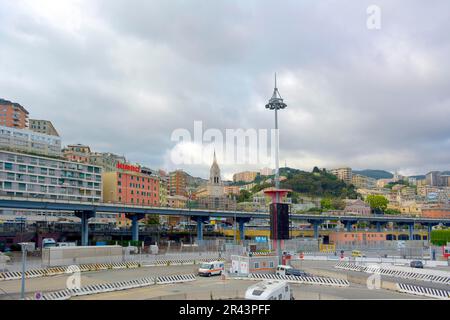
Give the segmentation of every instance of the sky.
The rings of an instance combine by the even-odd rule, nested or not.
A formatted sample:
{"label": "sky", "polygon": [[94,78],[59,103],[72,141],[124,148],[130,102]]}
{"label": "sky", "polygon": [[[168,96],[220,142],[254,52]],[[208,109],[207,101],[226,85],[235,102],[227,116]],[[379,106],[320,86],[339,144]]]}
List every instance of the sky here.
{"label": "sky", "polygon": [[[275,71],[279,90],[288,108],[279,111],[280,137],[280,164],[309,171],[315,166],[328,168],[346,166],[356,169],[382,169],[407,175],[424,174],[429,170],[450,170],[450,41],[450,3],[445,0],[434,1],[432,6],[422,0],[372,0],[278,1],[258,0],[172,1],[102,0],[0,0],[0,97],[19,103],[30,112],[30,117],[51,120],[61,136],[63,145],[77,143],[88,144],[94,151],[124,154],[129,161],[155,168],[170,170],[180,168],[196,176],[208,177],[212,156],[212,149],[196,164],[173,163],[173,151],[181,149],[194,156],[204,151],[197,143],[186,144],[171,140],[174,130],[183,129],[193,133],[194,121],[201,121],[204,129],[217,129],[224,133],[226,129],[271,129],[274,124],[274,113],[264,108],[273,91]],[[217,154],[223,177],[229,179],[233,172],[263,168],[267,163],[239,164],[225,161],[222,150],[218,149]],[[368,29],[367,20],[375,17],[367,9],[372,5],[379,7],[379,29]]]}

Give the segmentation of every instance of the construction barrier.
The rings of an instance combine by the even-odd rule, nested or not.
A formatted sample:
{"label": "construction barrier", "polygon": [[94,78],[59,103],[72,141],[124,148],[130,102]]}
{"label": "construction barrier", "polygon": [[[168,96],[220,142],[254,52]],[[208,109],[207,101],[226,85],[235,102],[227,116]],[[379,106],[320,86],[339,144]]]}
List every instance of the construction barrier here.
{"label": "construction barrier", "polygon": [[194,274],[188,274],[186,275],[181,275],[163,276],[159,276],[157,279],[156,283],[159,284],[163,284],[176,283],[192,281],[196,280],[196,278]]}
{"label": "construction barrier", "polygon": [[[108,264],[104,263],[100,264],[83,264],[77,265],[80,272],[96,271],[103,270],[114,269],[137,268],[143,266],[137,262],[124,262],[122,263],[112,263]],[[59,267],[53,267],[42,269],[30,269],[25,272],[25,278],[34,278],[39,277],[59,275],[73,272],[66,266]],[[0,280],[14,280],[21,279],[22,273],[18,271],[14,272],[6,272],[0,273]]]}
{"label": "construction barrier", "polygon": [[425,296],[440,299],[450,299],[450,291],[446,290],[431,288],[424,287],[420,286],[407,284],[397,283],[397,290],[400,292],[416,295]]}
{"label": "construction barrier", "polygon": [[[194,274],[185,274],[187,275],[182,275],[160,276],[156,278],[150,278],[148,277],[139,279],[123,281],[111,283],[106,283],[90,285],[74,289],[69,289],[53,292],[43,294],[41,300],[65,300],[69,299],[73,296],[80,296],[124,290],[160,284],[165,284],[185,282],[197,280]],[[29,298],[26,300],[30,300],[33,298]]]}
{"label": "construction barrier", "polygon": [[250,274],[249,273],[248,277],[229,277],[229,279],[250,280],[277,280],[286,281],[292,283],[304,284],[333,286],[342,287],[348,287],[349,283],[347,280],[334,278],[310,276],[306,277],[304,276],[282,275],[258,273]]}
{"label": "construction barrier", "polygon": [[376,265],[372,264],[366,265],[360,265],[352,263],[341,262],[334,266],[335,268],[354,271],[370,273],[376,273],[387,276],[404,278],[413,280],[428,281],[436,283],[450,285],[450,273],[443,271],[437,270],[421,269],[405,267],[386,265]]}

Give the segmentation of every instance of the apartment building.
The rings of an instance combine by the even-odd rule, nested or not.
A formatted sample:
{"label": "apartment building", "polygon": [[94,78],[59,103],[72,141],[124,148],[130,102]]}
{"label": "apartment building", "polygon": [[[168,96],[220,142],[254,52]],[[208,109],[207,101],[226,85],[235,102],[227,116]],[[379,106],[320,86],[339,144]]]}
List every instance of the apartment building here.
{"label": "apartment building", "polygon": [[30,119],[29,120],[29,127],[32,131],[49,135],[55,136],[59,136],[58,132],[57,131],[54,127],[51,121],[46,120]]}
{"label": "apartment building", "polygon": [[[107,172],[103,172],[103,196],[104,202],[119,203],[146,206],[160,206],[159,193],[159,178],[150,170],[142,166],[120,163],[118,163],[115,171]],[[118,214],[117,219],[117,224],[120,226],[125,226],[130,225],[130,221],[126,219],[125,214]]]}
{"label": "apartment building", "polygon": [[91,164],[102,167],[103,168],[103,172],[108,172],[115,171],[118,163],[125,163],[126,161],[125,157],[124,156],[120,156],[112,153],[106,152],[90,152],[88,156],[88,162]]}
{"label": "apartment building", "polygon": [[368,189],[372,189],[376,187],[376,184],[377,180],[373,178],[368,177],[358,174],[352,174],[352,183],[355,187],[359,188]]}
{"label": "apartment building", "polygon": [[177,170],[173,172],[170,172],[169,177],[169,195],[172,196],[178,195],[186,197],[187,195],[187,190],[186,192],[187,184],[187,175],[184,171],[180,170]]}
{"label": "apartment building", "polygon": [[59,159],[39,156],[23,153],[4,151],[0,151],[0,195],[61,200],[79,201],[86,202],[100,202],[102,198],[102,171],[100,167],[71,162]]}
{"label": "apartment building", "polygon": [[344,181],[347,184],[351,184],[352,182],[352,169],[347,167],[343,168],[332,169],[331,168],[330,173],[334,175],[340,180]]}
{"label": "apartment building", "polygon": [[260,173],[256,172],[249,171],[245,171],[243,172],[235,173],[233,176],[233,182],[253,182],[258,175]]}
{"label": "apartment building", "polygon": [[17,103],[12,102],[4,99],[0,99],[0,126],[5,126],[20,129],[24,129],[28,127],[28,111],[24,107]]}
{"label": "apartment building", "polygon": [[57,157],[61,156],[61,139],[57,136],[47,135],[42,133],[38,133],[30,130],[4,126],[0,126],[0,148],[11,151],[24,152],[37,154],[45,156],[52,156]]}
{"label": "apartment building", "polygon": [[65,148],[62,150],[64,158],[69,161],[84,163],[89,163],[89,159],[91,152],[90,147],[86,145],[79,144],[75,144],[73,145],[69,145]]}

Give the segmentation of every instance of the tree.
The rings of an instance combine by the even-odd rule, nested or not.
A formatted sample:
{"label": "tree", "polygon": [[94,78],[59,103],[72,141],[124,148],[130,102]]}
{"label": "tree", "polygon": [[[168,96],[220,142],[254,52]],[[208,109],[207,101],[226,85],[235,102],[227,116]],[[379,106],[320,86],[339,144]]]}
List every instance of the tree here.
{"label": "tree", "polygon": [[316,166],[314,167],[312,172],[315,173],[320,173],[320,171],[318,167]]}
{"label": "tree", "polygon": [[149,225],[158,225],[160,224],[159,215],[148,215],[148,217],[146,219],[146,224]]}
{"label": "tree", "polygon": [[246,190],[240,190],[239,196],[237,198],[237,202],[245,202],[250,201],[252,193]]}
{"label": "tree", "polygon": [[366,197],[366,201],[370,206],[373,210],[380,210],[384,212],[386,209],[389,202],[388,199],[381,195],[369,195]]}
{"label": "tree", "polygon": [[327,210],[331,210],[332,208],[332,202],[330,198],[324,198],[320,201],[321,207],[322,209]]}
{"label": "tree", "polygon": [[393,209],[387,209],[383,212],[386,214],[395,215],[399,215],[401,212],[399,210]]}
{"label": "tree", "polygon": [[339,198],[334,198],[326,197],[328,198],[323,198],[321,201],[321,208],[325,210],[343,210],[345,206],[345,203]]}

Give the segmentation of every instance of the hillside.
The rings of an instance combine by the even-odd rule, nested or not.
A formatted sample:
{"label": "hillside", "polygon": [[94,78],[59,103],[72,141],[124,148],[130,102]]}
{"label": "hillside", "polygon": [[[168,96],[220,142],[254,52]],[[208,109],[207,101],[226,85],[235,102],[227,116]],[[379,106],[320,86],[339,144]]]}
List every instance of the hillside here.
{"label": "hillside", "polygon": [[280,168],[280,175],[286,176],[288,178],[281,182],[281,187],[291,189],[297,193],[311,195],[311,196],[328,197],[356,198],[357,194],[353,185],[348,186],[342,181],[337,179],[337,177],[324,171],[321,171],[315,168],[314,172],[307,172],[295,169],[287,168]]}
{"label": "hillside", "polygon": [[364,170],[354,170],[353,173],[355,174],[359,174],[368,177],[376,179],[389,179],[393,178],[393,174],[387,171],[383,170],[366,169]]}

